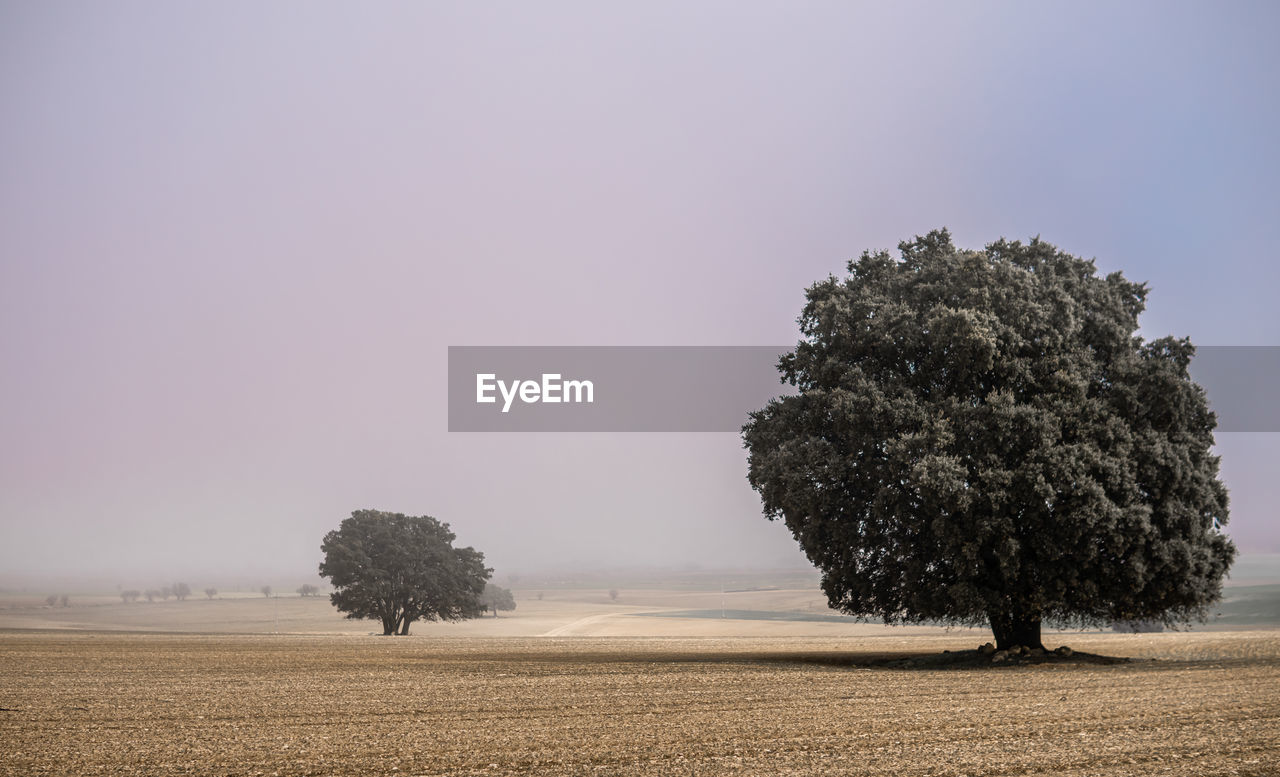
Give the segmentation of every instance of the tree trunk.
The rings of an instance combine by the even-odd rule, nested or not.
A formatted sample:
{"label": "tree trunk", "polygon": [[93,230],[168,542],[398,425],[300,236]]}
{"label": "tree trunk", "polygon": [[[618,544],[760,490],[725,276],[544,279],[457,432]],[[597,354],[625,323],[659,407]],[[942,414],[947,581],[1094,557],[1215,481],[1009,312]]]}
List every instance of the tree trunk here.
{"label": "tree trunk", "polygon": [[997,649],[1004,650],[1020,645],[1030,648],[1043,648],[1041,633],[1041,619],[1039,614],[1013,613],[994,613],[989,613],[990,624],[995,637]]}
{"label": "tree trunk", "polygon": [[403,623],[399,633],[399,635],[404,636],[408,635],[410,626],[412,619],[406,616],[403,621]]}

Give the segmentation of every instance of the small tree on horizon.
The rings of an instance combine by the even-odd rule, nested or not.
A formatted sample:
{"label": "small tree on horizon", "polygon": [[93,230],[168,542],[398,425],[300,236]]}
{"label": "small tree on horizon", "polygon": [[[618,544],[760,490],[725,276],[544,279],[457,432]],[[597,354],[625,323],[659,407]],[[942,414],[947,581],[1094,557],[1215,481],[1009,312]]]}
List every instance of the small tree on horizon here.
{"label": "small tree on horizon", "polygon": [[209,600],[211,600],[218,595],[218,589],[211,587],[209,587],[203,590]]}
{"label": "small tree on horizon", "polygon": [[477,617],[485,613],[480,598],[492,570],[485,567],[483,554],[470,547],[454,548],[455,537],[448,524],[429,516],[415,516],[371,510],[357,510],[324,537],[321,548],[324,557],[319,568],[320,575],[329,579],[334,589],[329,600],[350,619],[373,619],[381,622],[384,635],[407,635],[413,621],[453,621]]}
{"label": "small tree on horizon", "polygon": [[481,601],[486,609],[493,612],[494,617],[497,617],[499,610],[508,611],[516,609],[516,603],[512,591],[492,583],[487,583],[481,596]]}
{"label": "small tree on horizon", "polygon": [[1207,617],[1207,605],[1217,600],[1236,549],[1221,530],[1228,520],[1228,501],[1212,446],[1216,418],[1187,370],[1196,349],[1185,339],[1144,340],[1136,332],[1148,289],[1116,272],[1099,278],[1095,266],[1040,241],[994,243],[979,251],[957,250],[945,229],[900,244],[901,258],[869,251],[848,265],[848,278],[831,277],[810,287],[800,322],[802,341],[779,361],[779,371],[798,393],[771,400],[743,428],[750,484],[760,493],[766,518],[782,518],[822,577],[830,606],[849,614],[878,616],[888,623],[990,624],[999,647],[1042,647],[1042,622],[1085,626],[1140,620],[1173,625]]}
{"label": "small tree on horizon", "polygon": [[270,597],[272,593],[272,587],[269,585],[264,585],[259,588],[259,592],[265,597]]}
{"label": "small tree on horizon", "polygon": [[319,591],[319,587],[312,584],[304,584],[296,590],[300,597],[309,597],[318,595]]}
{"label": "small tree on horizon", "polygon": [[131,603],[136,602],[141,595],[141,591],[130,589],[119,592],[124,603]]}
{"label": "small tree on horizon", "polygon": [[608,591],[608,595],[611,601],[616,601],[619,596],[619,591],[616,589],[611,589]]}
{"label": "small tree on horizon", "polygon": [[1118,621],[1110,624],[1110,630],[1121,633],[1156,633],[1164,631],[1164,625],[1158,622],[1147,620],[1131,620],[1127,621]]}
{"label": "small tree on horizon", "polygon": [[172,586],[173,594],[178,601],[183,601],[190,595],[191,591],[190,587],[185,583],[177,583]]}

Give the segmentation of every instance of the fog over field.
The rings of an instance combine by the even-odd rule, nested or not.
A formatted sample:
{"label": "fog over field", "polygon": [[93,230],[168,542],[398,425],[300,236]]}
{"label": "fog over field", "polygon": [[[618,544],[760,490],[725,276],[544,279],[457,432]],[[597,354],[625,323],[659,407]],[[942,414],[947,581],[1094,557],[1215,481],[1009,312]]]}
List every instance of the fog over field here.
{"label": "fog over field", "polygon": [[[862,0],[499,1],[0,2],[0,777],[84,775],[671,775],[1001,775],[1274,777],[1280,740],[1280,277],[1276,233],[1280,202],[1280,4],[1268,1],[867,3]],[[803,335],[791,397],[767,365]]]}
{"label": "fog over field", "polygon": [[[961,247],[1035,235],[1152,286],[1143,334],[1189,336],[1200,345],[1280,344],[1274,228],[1280,167],[1275,5],[925,4],[890,9],[868,4],[391,4],[40,4],[0,4],[0,486],[0,585],[53,579],[142,584],[178,579],[243,581],[314,577],[321,537],[358,507],[438,516],[503,575],[626,568],[807,568],[786,528],[763,520],[737,434],[450,434],[446,429],[446,348],[451,345],[787,344],[795,341],[804,288],[867,250],[947,225]],[[1228,531],[1244,554],[1280,553],[1280,434],[1231,432],[1216,439],[1233,505]]]}

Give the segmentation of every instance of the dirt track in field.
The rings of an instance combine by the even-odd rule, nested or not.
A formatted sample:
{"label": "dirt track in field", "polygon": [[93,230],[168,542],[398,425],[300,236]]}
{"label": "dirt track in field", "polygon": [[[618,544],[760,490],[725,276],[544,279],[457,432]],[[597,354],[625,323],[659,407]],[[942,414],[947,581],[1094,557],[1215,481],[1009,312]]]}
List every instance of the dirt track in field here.
{"label": "dirt track in field", "polygon": [[664,775],[771,774],[970,775],[1012,774],[1121,775],[1172,774],[1271,775],[1280,757],[1280,635],[1275,631],[1084,638],[1076,646],[1093,651],[1155,656],[1158,660],[1107,666],[1076,664],[945,670],[885,669],[861,665],[888,656],[970,647],[945,638],[836,640],[824,639],[472,639],[23,632],[0,634],[0,774],[451,775],[478,774]]}

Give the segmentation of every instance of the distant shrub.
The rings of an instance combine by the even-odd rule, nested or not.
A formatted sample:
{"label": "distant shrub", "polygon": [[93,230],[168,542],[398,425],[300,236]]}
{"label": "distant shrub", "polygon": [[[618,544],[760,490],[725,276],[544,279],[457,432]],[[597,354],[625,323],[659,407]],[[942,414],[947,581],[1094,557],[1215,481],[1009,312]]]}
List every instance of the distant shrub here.
{"label": "distant shrub", "polygon": [[186,597],[190,595],[191,591],[190,587],[185,583],[175,583],[171,589],[173,594],[179,601],[183,601]]}
{"label": "distant shrub", "polygon": [[45,600],[47,606],[52,607],[56,605],[58,601],[58,595],[52,594],[47,596]]}
{"label": "distant shrub", "polygon": [[611,601],[616,601],[619,595],[619,591],[616,589],[610,589],[608,592]]}
{"label": "distant shrub", "polygon": [[212,599],[216,596],[218,592],[216,588],[210,587],[203,590],[208,599]]}
{"label": "distant shrub", "polygon": [[490,583],[486,583],[480,598],[482,605],[487,609],[492,611],[496,618],[499,610],[508,611],[516,609],[516,604],[513,593],[509,589]]}
{"label": "distant shrub", "polygon": [[305,584],[296,589],[296,592],[302,597],[307,597],[319,595],[319,587],[311,584]]}
{"label": "distant shrub", "polygon": [[123,603],[131,603],[136,602],[138,598],[142,595],[140,591],[132,589],[126,590],[120,592]]}
{"label": "distant shrub", "polygon": [[265,585],[260,587],[259,591],[265,597],[270,597],[272,593],[272,587],[269,585]]}
{"label": "distant shrub", "polygon": [[1116,621],[1111,623],[1111,629],[1116,632],[1125,633],[1156,633],[1164,631],[1164,625],[1156,621],[1138,620],[1127,620],[1125,621]]}

